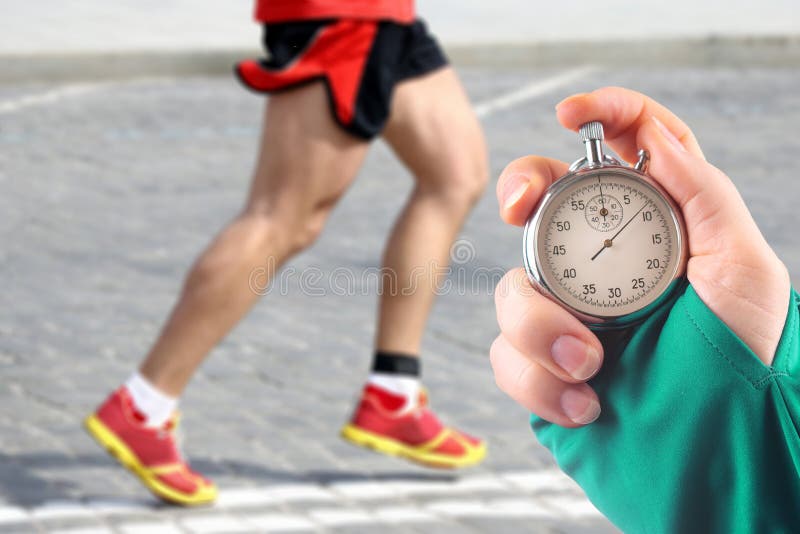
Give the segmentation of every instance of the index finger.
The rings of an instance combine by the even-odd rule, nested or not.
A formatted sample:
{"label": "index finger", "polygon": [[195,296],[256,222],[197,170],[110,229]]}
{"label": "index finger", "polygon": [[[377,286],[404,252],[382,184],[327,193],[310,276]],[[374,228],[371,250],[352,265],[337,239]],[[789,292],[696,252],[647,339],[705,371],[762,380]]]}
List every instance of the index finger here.
{"label": "index finger", "polygon": [[571,96],[559,103],[556,107],[558,119],[566,128],[576,131],[586,122],[598,121],[603,124],[606,142],[624,159],[629,162],[636,161],[639,148],[636,143],[638,130],[654,116],[663,123],[670,132],[674,134],[688,151],[704,158],[702,151],[692,131],[683,121],[661,104],[641,93],[620,87],[605,87],[592,92]]}

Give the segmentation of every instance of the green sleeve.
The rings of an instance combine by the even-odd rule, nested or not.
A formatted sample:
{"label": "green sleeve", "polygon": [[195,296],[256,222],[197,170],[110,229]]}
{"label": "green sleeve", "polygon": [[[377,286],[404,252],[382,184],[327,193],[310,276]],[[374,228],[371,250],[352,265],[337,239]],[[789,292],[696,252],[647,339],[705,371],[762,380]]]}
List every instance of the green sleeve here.
{"label": "green sleeve", "polygon": [[688,285],[672,306],[660,310],[634,331],[627,344],[609,357],[600,374],[592,382],[604,409],[598,421],[580,429],[566,429],[532,416],[531,423],[539,441],[551,451],[560,467],[580,485],[597,508],[626,533],[759,533],[800,532],[800,360],[798,307],[800,298],[793,290],[784,330],[772,367],[766,367],[742,341],[702,302],[692,287]]}

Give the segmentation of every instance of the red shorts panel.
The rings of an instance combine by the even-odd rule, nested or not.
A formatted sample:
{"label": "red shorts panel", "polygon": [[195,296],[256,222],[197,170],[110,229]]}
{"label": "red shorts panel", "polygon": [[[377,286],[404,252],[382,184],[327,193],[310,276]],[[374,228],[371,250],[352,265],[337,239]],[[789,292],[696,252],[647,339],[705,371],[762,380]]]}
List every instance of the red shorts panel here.
{"label": "red shorts panel", "polygon": [[271,23],[304,20],[316,20],[333,18],[340,19],[379,20],[389,20],[400,23],[408,24],[413,23],[415,16],[414,0],[257,0],[254,16],[257,21]]}

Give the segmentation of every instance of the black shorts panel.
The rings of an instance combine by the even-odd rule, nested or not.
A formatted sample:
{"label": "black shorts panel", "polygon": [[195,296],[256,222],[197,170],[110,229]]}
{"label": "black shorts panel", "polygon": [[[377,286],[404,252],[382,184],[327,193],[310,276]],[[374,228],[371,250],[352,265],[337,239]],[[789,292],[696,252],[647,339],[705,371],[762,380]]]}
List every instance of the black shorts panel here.
{"label": "black shorts panel", "polygon": [[[266,60],[243,62],[237,66],[237,74],[246,86],[260,92],[272,92],[286,89],[318,79],[326,81],[333,116],[345,130],[361,138],[370,139],[380,133],[389,117],[392,94],[397,83],[409,78],[421,76],[447,65],[447,59],[437,42],[420,19],[408,25],[385,21],[359,23],[374,25],[371,42],[365,51],[366,59],[358,63],[359,68],[338,68],[338,57],[327,57],[314,48],[322,38],[332,39],[330,33],[336,30],[337,20],[325,20],[269,24],[265,25],[264,44],[269,56]],[[335,37],[333,44],[347,47],[348,34]],[[355,92],[339,90],[354,84],[358,87]]]}
{"label": "black shorts panel", "polygon": [[315,36],[321,29],[330,24],[332,20],[314,20],[284,23],[264,24],[262,42],[265,49],[268,53],[268,58],[263,64],[276,69],[284,68],[304,51]]}

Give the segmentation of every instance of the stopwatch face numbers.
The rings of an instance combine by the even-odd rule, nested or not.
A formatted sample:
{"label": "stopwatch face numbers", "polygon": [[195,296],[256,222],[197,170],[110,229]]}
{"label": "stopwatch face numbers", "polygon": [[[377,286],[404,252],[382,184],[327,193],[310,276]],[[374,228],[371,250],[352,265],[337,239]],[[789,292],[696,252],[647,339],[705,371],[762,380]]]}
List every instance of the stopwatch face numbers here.
{"label": "stopwatch face numbers", "polygon": [[679,261],[679,229],[668,204],[657,190],[644,181],[625,173],[606,170],[587,173],[555,193],[544,207],[536,231],[537,264],[541,275],[549,290],[563,302],[581,313],[601,317],[615,317],[634,313],[655,301],[667,288],[672,281]]}
{"label": "stopwatch face numbers", "polygon": [[585,215],[588,224],[596,230],[604,232],[612,230],[618,227],[622,222],[623,214],[622,203],[612,195],[606,193],[599,194],[586,202]]}

